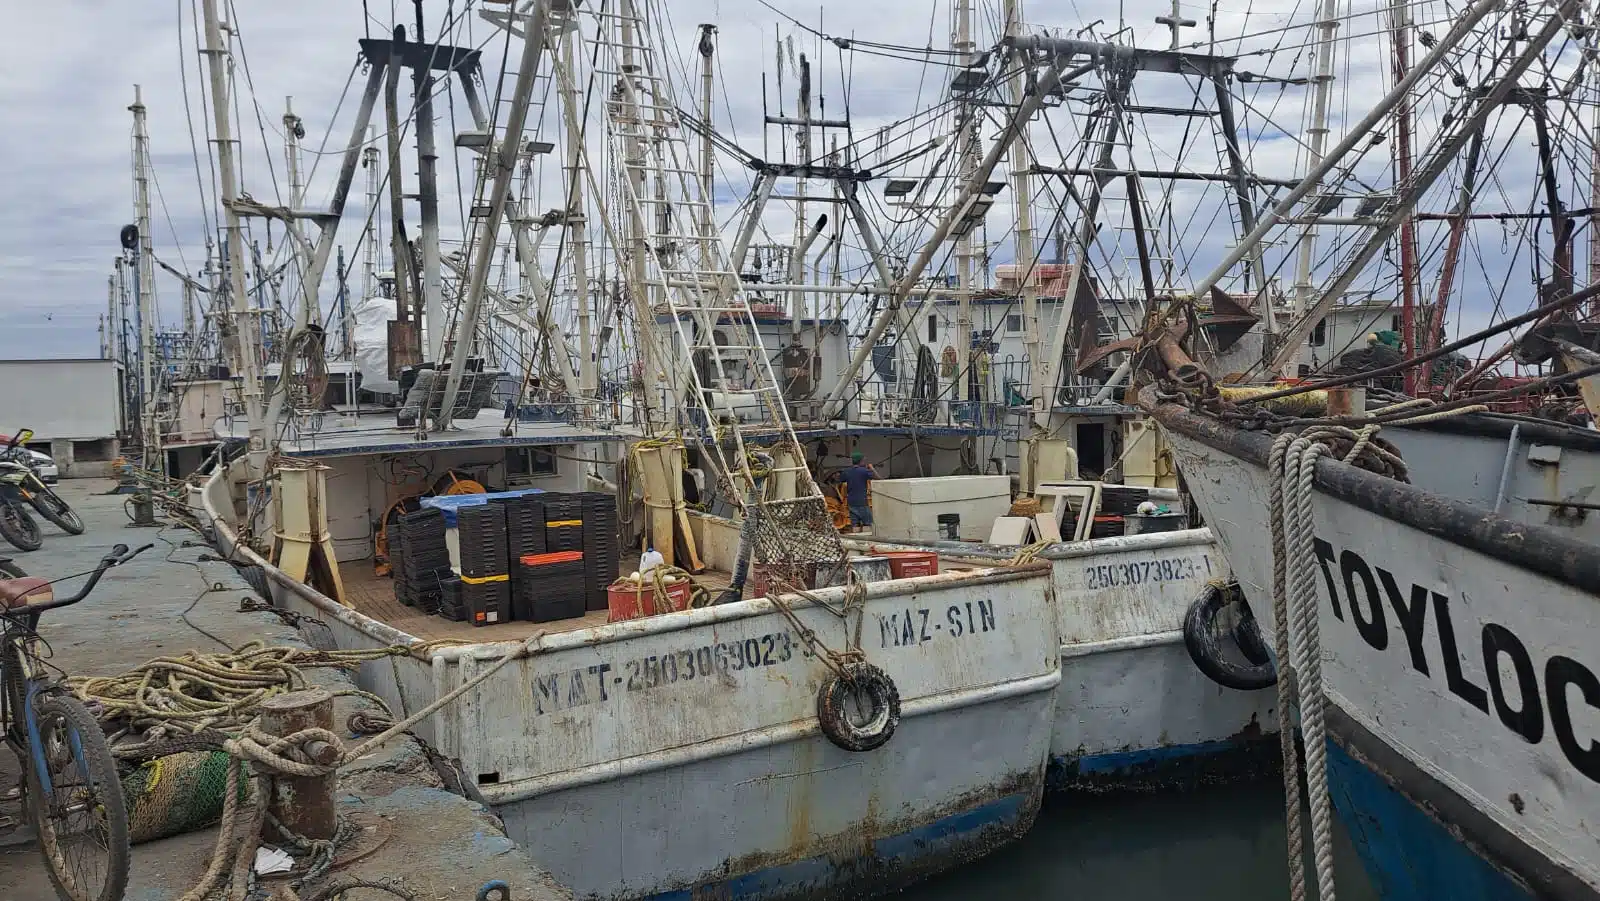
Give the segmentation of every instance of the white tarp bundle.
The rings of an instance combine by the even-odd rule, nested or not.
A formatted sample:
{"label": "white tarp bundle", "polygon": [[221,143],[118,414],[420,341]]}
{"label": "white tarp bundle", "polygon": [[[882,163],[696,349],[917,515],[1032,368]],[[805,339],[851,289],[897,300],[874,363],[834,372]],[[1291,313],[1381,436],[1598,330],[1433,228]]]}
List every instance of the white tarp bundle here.
{"label": "white tarp bundle", "polygon": [[379,393],[398,393],[398,382],[388,377],[388,323],[394,319],[395,299],[379,296],[358,299],[353,308],[356,367],[361,377],[363,390]]}

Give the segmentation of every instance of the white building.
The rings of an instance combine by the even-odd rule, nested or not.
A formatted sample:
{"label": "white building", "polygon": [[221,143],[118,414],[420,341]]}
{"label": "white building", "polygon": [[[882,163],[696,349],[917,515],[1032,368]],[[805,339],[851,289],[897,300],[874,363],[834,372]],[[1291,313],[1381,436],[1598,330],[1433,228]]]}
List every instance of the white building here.
{"label": "white building", "polygon": [[121,402],[125,375],[119,362],[107,359],[44,359],[40,360],[0,360],[0,383],[7,387],[0,395],[0,434],[10,435],[27,428],[35,433],[28,446],[52,455],[65,477],[111,477],[113,462],[120,454],[119,439],[126,429]]}

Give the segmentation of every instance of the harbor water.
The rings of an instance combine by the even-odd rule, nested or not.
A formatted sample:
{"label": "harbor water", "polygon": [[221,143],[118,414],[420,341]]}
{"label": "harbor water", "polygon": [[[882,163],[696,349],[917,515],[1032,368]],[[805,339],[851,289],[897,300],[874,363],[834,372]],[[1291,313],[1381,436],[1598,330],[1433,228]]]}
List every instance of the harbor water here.
{"label": "harbor water", "polygon": [[[1290,899],[1281,782],[1265,781],[1248,785],[1208,788],[1184,795],[1128,795],[1083,799],[1048,798],[1034,828],[1023,840],[984,859],[907,890],[903,901],[986,901],[993,898],[1092,901],[1286,901]],[[1336,888],[1340,901],[1377,901],[1347,836],[1334,818]],[[1302,818],[1307,837],[1306,858],[1310,861],[1309,820]],[[1308,897],[1316,897],[1315,886],[1308,886]]]}

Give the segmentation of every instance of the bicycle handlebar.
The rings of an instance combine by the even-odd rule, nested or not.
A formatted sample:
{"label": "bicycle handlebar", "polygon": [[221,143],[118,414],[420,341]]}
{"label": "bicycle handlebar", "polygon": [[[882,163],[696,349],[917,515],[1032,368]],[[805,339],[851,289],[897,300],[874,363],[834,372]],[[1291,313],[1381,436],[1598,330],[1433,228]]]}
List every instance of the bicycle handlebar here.
{"label": "bicycle handlebar", "polygon": [[130,552],[126,544],[117,544],[103,557],[95,570],[89,574],[88,580],[78,593],[70,597],[37,604],[26,605],[13,609],[13,611],[35,616],[44,612],[78,603],[88,596],[108,569],[127,563],[135,557],[152,548],[154,544],[147,544]]}

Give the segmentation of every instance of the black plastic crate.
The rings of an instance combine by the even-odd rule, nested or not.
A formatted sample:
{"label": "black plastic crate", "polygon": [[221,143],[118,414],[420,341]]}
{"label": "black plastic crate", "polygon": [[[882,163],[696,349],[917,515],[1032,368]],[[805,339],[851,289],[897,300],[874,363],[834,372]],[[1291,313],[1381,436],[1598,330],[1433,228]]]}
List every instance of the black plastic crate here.
{"label": "black plastic crate", "polygon": [[526,555],[541,554],[547,551],[544,504],[530,497],[509,498],[505,505],[507,525],[507,543],[511,561],[515,561]]}
{"label": "black plastic crate", "polygon": [[517,618],[535,622],[545,622],[582,616],[585,610],[586,563],[581,557],[570,561],[519,563],[513,595],[513,611]]}
{"label": "black plastic crate", "polygon": [[462,575],[477,578],[508,573],[508,555],[505,508],[497,504],[484,504],[462,508],[457,514],[459,564]]}
{"label": "black plastic crate", "polygon": [[598,515],[585,523],[584,536],[584,550],[586,609],[591,611],[608,609],[609,603],[606,590],[619,574],[621,559],[620,543],[617,538],[615,522],[602,515]]}
{"label": "black plastic crate", "polygon": [[581,551],[584,547],[584,528],[581,520],[571,519],[567,520],[546,520],[546,552],[573,551]]}
{"label": "black plastic crate", "polygon": [[479,583],[462,581],[460,591],[467,621],[476,626],[496,625],[511,621],[510,585],[509,578]]}
{"label": "black plastic crate", "polygon": [[440,580],[440,601],[435,613],[443,618],[454,621],[464,621],[467,616],[462,601],[461,590],[462,584],[459,578],[452,573]]}
{"label": "black plastic crate", "polygon": [[413,606],[429,614],[437,612],[444,600],[449,582],[457,580],[452,570],[448,566],[423,571],[414,580],[410,580],[410,588]]}

